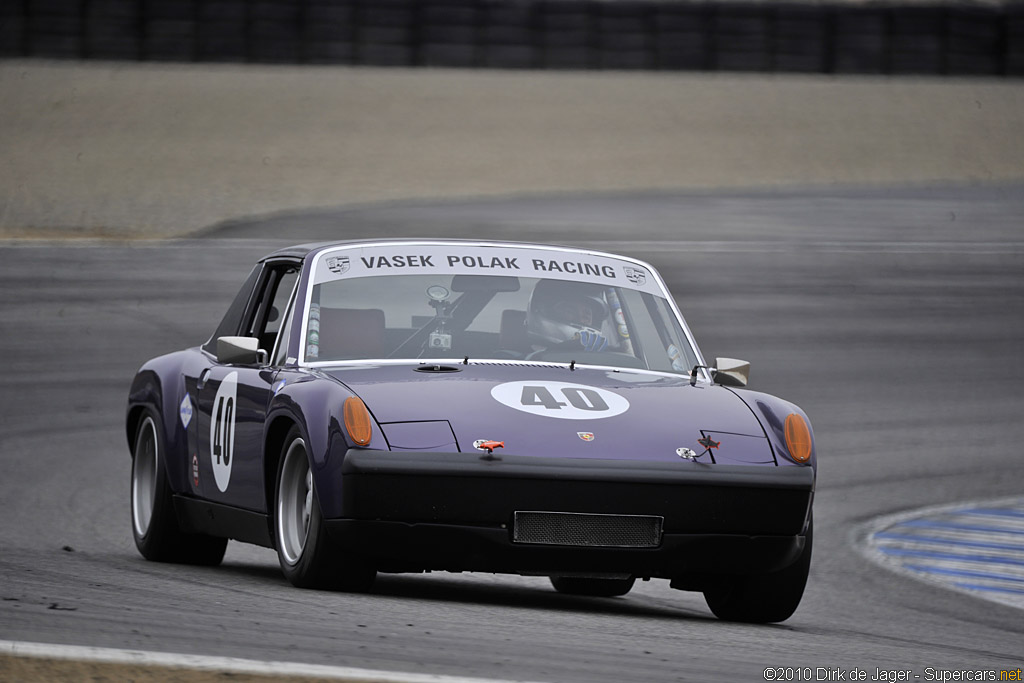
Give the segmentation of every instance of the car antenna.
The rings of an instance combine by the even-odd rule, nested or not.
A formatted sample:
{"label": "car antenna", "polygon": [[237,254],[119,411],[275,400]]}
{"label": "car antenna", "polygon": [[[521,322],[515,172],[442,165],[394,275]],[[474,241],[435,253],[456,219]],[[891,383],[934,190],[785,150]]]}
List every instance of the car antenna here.
{"label": "car antenna", "polygon": [[463,365],[468,365],[469,358],[468,355],[466,355],[463,360]]}
{"label": "car antenna", "polygon": [[569,367],[570,371],[574,371],[575,367],[575,360],[571,360],[570,363]]}

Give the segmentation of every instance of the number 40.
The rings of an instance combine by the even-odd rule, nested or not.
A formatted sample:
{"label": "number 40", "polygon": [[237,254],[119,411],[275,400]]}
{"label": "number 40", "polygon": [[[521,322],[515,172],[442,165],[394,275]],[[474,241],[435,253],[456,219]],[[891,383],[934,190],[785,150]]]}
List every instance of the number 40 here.
{"label": "number 40", "polygon": [[[580,387],[565,387],[561,389],[561,393],[572,407],[580,410],[591,411],[605,411],[610,408],[599,393],[591,389]],[[565,401],[558,401],[546,386],[532,386],[528,385],[523,387],[521,399],[521,406],[541,406],[549,410],[558,410],[567,405]]]}
{"label": "number 40", "polygon": [[234,400],[230,397],[220,397],[217,403],[216,409],[214,441],[212,448],[217,464],[229,465],[232,451],[231,433],[234,417]]}

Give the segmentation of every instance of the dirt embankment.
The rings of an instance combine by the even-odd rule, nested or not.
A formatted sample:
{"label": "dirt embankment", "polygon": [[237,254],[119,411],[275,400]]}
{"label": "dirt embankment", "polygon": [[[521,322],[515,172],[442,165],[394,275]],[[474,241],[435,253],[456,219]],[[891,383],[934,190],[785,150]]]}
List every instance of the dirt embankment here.
{"label": "dirt embankment", "polygon": [[71,63],[6,61],[0,69],[0,236],[87,236],[154,237],[181,235],[226,219],[278,211],[376,201],[558,192],[790,186],[794,185],[1020,181],[1024,175],[1024,89],[1017,81],[674,73],[536,72]]}

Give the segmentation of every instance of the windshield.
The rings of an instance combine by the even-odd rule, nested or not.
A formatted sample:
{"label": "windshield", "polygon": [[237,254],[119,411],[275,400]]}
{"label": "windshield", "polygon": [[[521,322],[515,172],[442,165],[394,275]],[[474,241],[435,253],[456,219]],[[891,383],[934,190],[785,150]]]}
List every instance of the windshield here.
{"label": "windshield", "polygon": [[[635,270],[625,266],[630,275],[622,276],[595,264],[592,275],[587,263],[573,262],[580,272],[569,279],[564,271],[551,273],[555,277],[530,277],[506,274],[511,268],[483,275],[475,271],[378,276],[386,273],[361,274],[348,257],[341,273],[338,259],[324,259],[325,267],[310,291],[303,350],[305,363],[375,359],[460,360],[506,360],[586,364],[687,374],[698,361],[668,301]],[[355,266],[369,270],[381,264],[364,256]]]}

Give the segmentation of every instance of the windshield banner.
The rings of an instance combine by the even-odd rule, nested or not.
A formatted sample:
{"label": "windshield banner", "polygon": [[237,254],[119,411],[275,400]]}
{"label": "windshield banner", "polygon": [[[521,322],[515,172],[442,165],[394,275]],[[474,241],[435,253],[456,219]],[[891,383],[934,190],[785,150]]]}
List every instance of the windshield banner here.
{"label": "windshield banner", "polygon": [[648,268],[635,262],[603,255],[570,250],[510,246],[421,244],[413,243],[388,244],[332,248],[319,253],[315,267],[313,285],[344,279],[387,275],[426,274],[454,275],[459,274],[513,276],[577,281],[663,294],[660,285]]}

